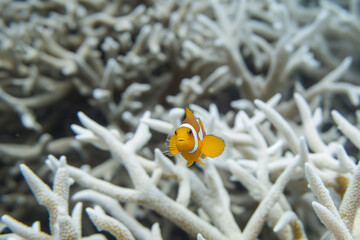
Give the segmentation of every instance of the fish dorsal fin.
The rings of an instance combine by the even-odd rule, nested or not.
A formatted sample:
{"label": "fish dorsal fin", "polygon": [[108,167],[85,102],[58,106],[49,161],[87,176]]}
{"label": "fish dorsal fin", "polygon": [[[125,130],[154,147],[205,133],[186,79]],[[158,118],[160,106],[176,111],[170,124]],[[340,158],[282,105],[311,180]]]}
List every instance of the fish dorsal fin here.
{"label": "fish dorsal fin", "polygon": [[225,144],[223,140],[215,136],[211,135],[206,135],[202,141],[202,146],[201,150],[203,154],[211,158],[219,156],[224,150],[225,146]]}
{"label": "fish dorsal fin", "polygon": [[185,108],[186,112],[186,118],[195,118],[193,113],[192,112],[188,107]]}
{"label": "fish dorsal fin", "polygon": [[169,151],[172,155],[176,155],[180,153],[177,148],[176,143],[175,134],[173,134],[169,141]]}

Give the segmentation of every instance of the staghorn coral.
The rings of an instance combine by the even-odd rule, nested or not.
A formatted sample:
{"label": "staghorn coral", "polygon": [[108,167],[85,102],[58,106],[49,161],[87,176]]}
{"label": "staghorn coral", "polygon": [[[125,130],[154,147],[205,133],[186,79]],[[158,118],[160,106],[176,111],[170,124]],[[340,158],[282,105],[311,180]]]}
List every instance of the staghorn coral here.
{"label": "staghorn coral", "polygon": [[[108,230],[115,236],[129,235],[128,239],[132,238],[129,228],[141,238],[149,238],[151,230],[142,225],[134,217],[123,211],[117,201],[142,205],[153,210],[174,223],[193,236],[199,233],[207,239],[255,239],[260,233],[265,223],[274,228],[279,239],[307,239],[307,234],[304,230],[304,221],[295,213],[300,210],[289,202],[290,197],[300,198],[308,192],[305,187],[292,190],[292,196],[285,195],[284,188],[292,181],[307,185],[304,179],[304,163],[306,162],[306,175],[312,190],[324,206],[314,201],[313,205],[322,222],[340,239],[350,239],[359,233],[352,229],[359,203],[358,199],[359,169],[344,151],[338,151],[338,160],[327,151],[309,153],[304,138],[297,135],[294,130],[270,105],[259,100],[255,103],[263,112],[258,112],[261,116],[245,117],[246,113],[240,111],[244,132],[254,139],[258,138],[259,146],[253,145],[259,151],[254,153],[258,158],[265,158],[268,163],[261,166],[251,166],[240,156],[236,159],[227,158],[222,160],[208,159],[206,165],[196,173],[190,168],[185,168],[185,161],[178,156],[175,164],[157,149],[154,160],[143,157],[136,153],[150,141],[151,135],[147,124],[159,128],[158,122],[150,121],[149,112],[145,113],[133,137],[123,143],[114,132],[101,126],[82,113],[78,113],[80,120],[84,127],[72,126],[78,133],[77,138],[94,144],[110,151],[113,158],[108,162],[113,163],[114,159],[126,169],[134,188],[118,186],[95,177],[83,170],[67,165],[64,158],[59,160],[52,156],[45,162],[55,172],[54,193],[26,167],[22,165],[21,170],[40,203],[48,207],[51,218],[51,226],[58,224],[61,226],[51,230],[53,237],[57,237],[56,229],[64,229],[61,214],[66,214],[66,209],[70,178],[86,189],[76,193],[72,198],[76,201],[92,201],[103,206],[115,218],[109,217],[100,212],[96,215],[94,210],[89,208],[87,212],[98,228]],[[247,222],[242,232],[235,220],[235,211],[231,209],[231,198],[244,197],[242,191],[227,192],[224,184],[227,179],[222,179],[220,174],[233,175],[233,181],[240,181],[254,200],[260,202]],[[265,115],[277,129],[278,137],[286,139],[287,143],[276,144],[271,151],[266,146],[261,152],[261,143],[268,144],[255,125],[265,120]],[[343,201],[352,203],[340,204],[342,218],[319,175],[314,172],[313,167],[324,175],[323,180],[327,186],[336,189],[343,187],[345,191],[337,194],[344,194]],[[179,185],[176,198],[172,199],[160,185],[172,178],[177,179]],[[1,218],[12,230],[25,237],[31,237],[28,233],[13,225],[14,220],[6,215]],[[334,180],[341,177],[349,179],[349,185]],[[302,204],[310,204],[311,199],[304,198]],[[199,215],[186,207],[198,208]],[[223,129],[230,128],[226,123],[222,121]],[[329,161],[328,165],[321,163],[319,159]],[[254,125],[250,128],[245,128],[245,123]],[[270,177],[275,177],[276,181],[271,184]],[[292,218],[286,220],[284,215],[292,215]],[[302,108],[309,107],[304,100]],[[192,108],[208,113],[196,106]],[[252,160],[253,164],[262,164],[258,161]],[[342,149],[340,145],[334,142],[337,148]],[[65,234],[77,233],[69,230]],[[50,203],[57,200],[63,203]],[[113,165],[112,171],[118,171]],[[332,168],[333,161],[337,168]],[[238,151],[237,147],[230,151]],[[227,131],[222,131],[225,137]],[[330,148],[330,143],[325,146]],[[124,224],[118,221],[122,219]],[[139,229],[145,229],[138,233]]]}
{"label": "staghorn coral", "polygon": [[[6,1],[0,1],[0,112],[1,212],[0,239],[104,239],[113,237],[117,239],[254,239],[359,239],[359,156],[360,126],[358,109],[360,96],[359,76],[359,2],[355,0],[347,3],[288,1],[107,1]],[[196,116],[200,117],[210,132],[226,140],[226,151],[218,158],[204,160],[206,165],[187,168],[183,158],[166,156],[166,139],[180,123],[184,114],[183,106],[190,105]],[[44,208],[38,208],[37,204],[44,205],[49,215],[49,222]],[[29,193],[26,182],[35,196]],[[80,217],[84,211],[88,217]]]}

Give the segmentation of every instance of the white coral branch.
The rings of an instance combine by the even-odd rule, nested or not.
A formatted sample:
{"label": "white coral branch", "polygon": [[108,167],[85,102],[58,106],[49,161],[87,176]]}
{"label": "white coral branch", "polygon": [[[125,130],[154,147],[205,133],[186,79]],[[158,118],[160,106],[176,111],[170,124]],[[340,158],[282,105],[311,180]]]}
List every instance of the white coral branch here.
{"label": "white coral branch", "polygon": [[289,146],[294,153],[298,153],[299,152],[298,148],[298,144],[299,140],[294,131],[291,127],[279,113],[275,111],[272,107],[260,100],[255,100],[255,102],[256,106],[264,112],[269,120],[284,136],[288,141]]}
{"label": "white coral branch", "polygon": [[293,231],[294,237],[293,235],[293,239],[301,240],[305,240],[308,239],[305,234],[305,232],[302,224],[297,215],[292,211],[286,211],[281,217],[273,229],[275,231],[273,232],[278,232],[284,228],[285,226],[289,224],[291,227]]}
{"label": "white coral branch", "polygon": [[27,239],[34,240],[38,240],[36,239],[43,240],[51,240],[52,238],[51,236],[43,232],[38,231],[32,228],[27,226],[8,215],[5,215],[1,217],[1,221],[7,225],[12,231]]}
{"label": "white coral branch", "polygon": [[121,240],[121,239],[128,240],[135,240],[135,239],[129,230],[121,223],[115,219],[109,216],[105,215],[103,211],[99,208],[95,207],[94,209],[90,208],[86,208],[86,211],[89,216],[91,220],[95,225],[98,230],[100,231],[104,230],[110,232],[116,239]]}
{"label": "white coral branch", "polygon": [[339,130],[347,137],[348,137],[351,142],[359,149],[360,149],[360,130],[356,127],[354,126],[339,113],[338,111],[334,110],[331,113],[333,118],[337,125]]}
{"label": "white coral branch", "polygon": [[[68,166],[69,173],[72,178],[79,184],[85,186],[113,197],[121,201],[135,202],[140,200],[140,197],[138,191],[132,189],[116,186],[106,181],[101,180],[94,177],[88,173],[72,166]],[[59,163],[55,157],[49,156],[50,157],[46,160],[46,164],[53,170],[57,169],[59,167]]]}
{"label": "white coral branch", "polygon": [[82,190],[82,191],[75,193],[72,197],[73,200],[78,201],[90,201],[95,203],[101,206],[110,214],[121,222],[133,233],[136,238],[143,239],[150,239],[150,231],[135,219],[131,216],[124,210],[116,199],[92,190]]}
{"label": "white coral branch", "polygon": [[341,220],[340,216],[331,197],[329,192],[322,181],[320,177],[316,172],[315,168],[309,163],[305,163],[305,170],[307,179],[309,183],[310,189],[314,192],[321,204],[325,206],[334,216],[338,218],[339,222]]}
{"label": "white coral branch", "polygon": [[312,204],[313,206],[315,211],[323,224],[335,235],[337,239],[351,240],[353,239],[350,233],[346,227],[343,221],[342,221],[336,216],[326,207],[321,204],[314,201]]}
{"label": "white coral branch", "polygon": [[339,209],[340,215],[344,222],[347,228],[351,233],[355,233],[353,230],[354,221],[356,213],[360,208],[359,209],[360,203],[360,164],[358,164],[355,169],[352,177],[344,195],[341,203]]}
{"label": "white coral branch", "polygon": [[[152,208],[160,214],[165,216],[177,224],[185,230],[194,235],[200,232],[210,239],[218,239],[223,238],[222,234],[212,226],[202,220],[186,208],[167,197],[153,185],[151,180],[140,163],[136,154],[135,155],[136,147],[132,144],[123,144],[106,129],[95,122],[82,113],[79,113],[79,117],[82,124],[100,138],[107,144],[114,158],[121,159],[129,174],[132,180],[136,190],[125,189],[95,178],[76,168],[69,168],[69,173],[75,180],[83,185],[116,198],[120,200],[124,196],[120,193],[124,192],[132,198],[123,199],[122,201],[135,200]],[[142,122],[137,129],[145,135],[150,134],[147,126]],[[143,144],[143,139],[139,139],[140,144]],[[137,141],[137,137],[133,140],[128,142]],[[114,194],[114,191],[115,191],[121,194]],[[140,133],[135,135],[141,136]]]}
{"label": "white coral branch", "polygon": [[290,180],[291,176],[294,172],[296,167],[301,166],[305,160],[299,157],[294,161],[292,162],[278,178],[265,197],[261,202],[254,213],[251,217],[246,226],[243,232],[244,239],[254,239],[259,233],[264,223],[265,218],[273,206],[278,200],[286,185]]}
{"label": "white coral branch", "polygon": [[327,148],[325,144],[321,138],[317,129],[316,126],[314,119],[312,115],[310,107],[307,103],[305,99],[299,93],[295,93],[294,98],[300,113],[304,127],[305,133],[305,135],[311,149],[312,150],[316,152],[323,152],[327,153]]}

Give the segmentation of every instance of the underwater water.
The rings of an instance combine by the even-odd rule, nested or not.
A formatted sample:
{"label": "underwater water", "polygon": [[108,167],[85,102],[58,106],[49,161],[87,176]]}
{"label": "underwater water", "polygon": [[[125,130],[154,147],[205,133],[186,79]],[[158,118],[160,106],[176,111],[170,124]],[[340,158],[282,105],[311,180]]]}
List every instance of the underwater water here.
{"label": "underwater water", "polygon": [[[359,187],[360,173],[358,162],[360,145],[360,1],[234,1],[230,0],[196,1],[93,1],[89,0],[69,1],[21,1],[1,0],[0,5],[0,185],[0,239],[196,239],[329,239],[333,236],[338,239],[360,239]],[[196,118],[201,120],[207,133],[223,140],[225,149],[219,156],[202,158],[204,165],[195,162],[190,168],[181,154],[170,155],[169,140],[185,119],[185,107],[189,107]],[[198,147],[203,155],[218,147],[199,138]],[[190,139],[199,137],[199,127],[195,123]]]}

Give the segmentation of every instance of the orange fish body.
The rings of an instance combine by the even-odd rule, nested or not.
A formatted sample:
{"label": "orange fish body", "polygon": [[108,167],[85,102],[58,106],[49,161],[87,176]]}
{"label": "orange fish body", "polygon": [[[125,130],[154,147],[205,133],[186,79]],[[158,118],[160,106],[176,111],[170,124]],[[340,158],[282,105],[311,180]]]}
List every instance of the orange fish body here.
{"label": "orange fish body", "polygon": [[189,167],[195,162],[205,165],[199,158],[201,157],[203,160],[206,156],[211,157],[215,157],[220,155],[224,151],[225,145],[223,140],[215,136],[206,134],[204,127],[200,119],[196,119],[192,112],[186,107],[186,117],[182,124],[176,129],[174,134],[170,137],[169,150],[172,155],[181,154],[185,160],[189,161],[187,165]]}

